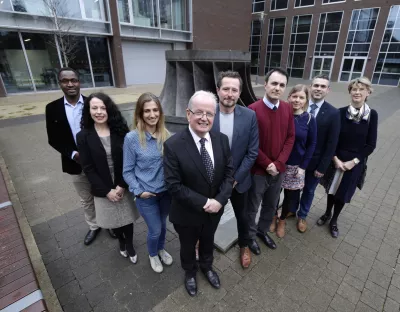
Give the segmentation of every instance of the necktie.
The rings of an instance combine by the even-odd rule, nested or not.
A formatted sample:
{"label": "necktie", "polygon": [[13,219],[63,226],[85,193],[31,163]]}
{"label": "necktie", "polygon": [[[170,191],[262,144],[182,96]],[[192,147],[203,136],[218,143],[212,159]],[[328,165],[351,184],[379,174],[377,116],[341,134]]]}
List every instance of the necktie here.
{"label": "necktie", "polygon": [[315,115],[316,109],[319,107],[314,103],[309,107],[311,108],[310,112],[314,117]]}
{"label": "necktie", "polygon": [[210,156],[205,147],[205,138],[201,138],[200,141],[201,147],[200,152],[202,160],[207,172],[207,175],[211,183],[213,181],[214,171],[213,164]]}
{"label": "necktie", "polygon": [[278,108],[274,105],[273,107],[273,111],[276,111]]}

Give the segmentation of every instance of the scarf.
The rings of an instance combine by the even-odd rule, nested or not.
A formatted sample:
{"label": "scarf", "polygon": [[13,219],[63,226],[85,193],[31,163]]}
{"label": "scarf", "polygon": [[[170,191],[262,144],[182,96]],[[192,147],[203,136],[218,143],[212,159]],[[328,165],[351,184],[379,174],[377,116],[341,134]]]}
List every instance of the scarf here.
{"label": "scarf", "polygon": [[346,115],[346,117],[356,123],[360,123],[361,120],[368,120],[371,110],[369,106],[366,103],[359,109],[354,108],[352,105],[349,105]]}

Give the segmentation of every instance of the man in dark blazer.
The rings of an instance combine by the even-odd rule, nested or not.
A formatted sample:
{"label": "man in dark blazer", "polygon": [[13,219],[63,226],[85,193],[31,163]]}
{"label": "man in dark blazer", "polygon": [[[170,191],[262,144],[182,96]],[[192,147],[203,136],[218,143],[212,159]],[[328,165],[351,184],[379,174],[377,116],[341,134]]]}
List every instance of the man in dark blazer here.
{"label": "man in dark blazer", "polygon": [[215,96],[211,92],[197,91],[189,101],[187,112],[189,127],[185,130],[176,134],[166,141],[164,145],[164,172],[167,188],[173,198],[169,218],[178,234],[181,246],[180,256],[182,267],[185,271],[185,286],[190,296],[195,296],[197,292],[196,272],[197,268],[195,249],[196,242],[199,241],[199,263],[201,270],[211,285],[215,288],[220,288],[220,281],[216,272],[212,269],[214,236],[226,203],[231,195],[233,184],[233,164],[227,136],[218,132],[210,132],[215,117],[217,104]]}
{"label": "man in dark blazer", "polygon": [[298,213],[298,231],[305,232],[307,228],[306,218],[309,212],[314,196],[315,191],[320,179],[324,174],[330,164],[335,151],[338,140],[340,129],[340,118],[339,111],[325,100],[326,97],[330,90],[329,86],[330,82],[329,76],[325,75],[319,75],[314,78],[310,87],[311,94],[308,111],[316,117],[317,125],[317,144],[312,158],[307,168],[305,176],[305,183],[300,202],[300,207]]}
{"label": "man in dark blazer", "polygon": [[[83,107],[85,98],[80,92],[80,84],[78,72],[71,68],[62,68],[59,72],[58,77],[60,87],[64,94],[63,97],[46,105],[46,125],[49,144],[61,154],[62,170],[72,176],[73,184],[80,198],[84,211],[86,221],[90,229],[84,240],[85,245],[89,245],[95,238],[100,229],[96,223],[94,202],[92,194],[90,192],[90,184],[83,172],[79,160],[79,155],[76,143],[76,135],[81,130],[80,125]],[[114,237],[113,233],[109,234]]]}
{"label": "man in dark blazer", "polygon": [[234,181],[232,194],[230,199],[235,215],[237,221],[238,237],[238,242],[240,249],[240,261],[243,268],[248,268],[251,262],[251,254],[248,246],[253,242],[249,235],[247,208],[247,201],[248,191],[252,183],[250,171],[257,157],[259,144],[258,129],[255,112],[247,108],[237,104],[242,88],[242,81],[239,72],[227,71],[225,72],[220,72],[217,81],[217,91],[219,102],[212,130],[213,131],[221,132],[228,136],[234,167]]}

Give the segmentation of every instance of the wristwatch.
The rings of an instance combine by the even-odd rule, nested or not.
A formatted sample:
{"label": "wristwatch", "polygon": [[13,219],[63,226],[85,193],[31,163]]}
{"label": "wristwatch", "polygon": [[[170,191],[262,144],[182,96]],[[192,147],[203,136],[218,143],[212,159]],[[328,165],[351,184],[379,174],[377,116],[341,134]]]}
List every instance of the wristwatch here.
{"label": "wristwatch", "polygon": [[359,164],[360,160],[358,158],[354,158],[353,160],[355,164],[355,165]]}

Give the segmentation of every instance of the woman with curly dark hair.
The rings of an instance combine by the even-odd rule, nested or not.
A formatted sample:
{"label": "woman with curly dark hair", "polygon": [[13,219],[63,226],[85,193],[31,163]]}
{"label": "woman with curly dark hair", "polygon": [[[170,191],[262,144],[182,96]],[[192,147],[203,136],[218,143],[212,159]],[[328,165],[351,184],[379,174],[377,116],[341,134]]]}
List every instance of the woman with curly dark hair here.
{"label": "woman with curly dark hair", "polygon": [[132,195],[124,190],[128,187],[122,176],[123,158],[123,145],[125,136],[129,131],[127,124],[116,105],[109,96],[103,93],[93,93],[85,101],[82,113],[81,130],[77,136],[77,143],[82,167],[91,185],[91,191],[94,197],[98,225],[103,228],[113,229],[118,238],[120,246],[120,254],[124,257],[128,257],[132,263],[137,263],[137,255],[133,246],[133,221],[137,219],[138,215]]}

